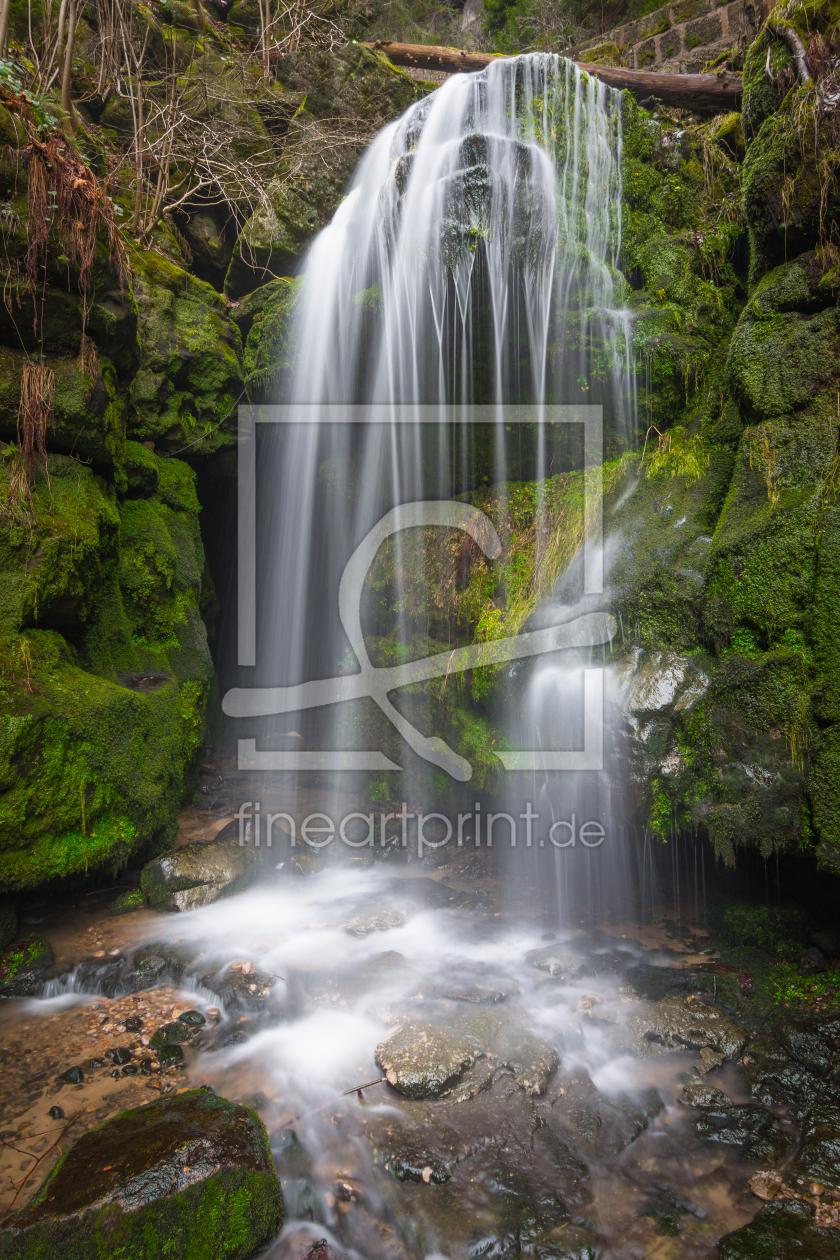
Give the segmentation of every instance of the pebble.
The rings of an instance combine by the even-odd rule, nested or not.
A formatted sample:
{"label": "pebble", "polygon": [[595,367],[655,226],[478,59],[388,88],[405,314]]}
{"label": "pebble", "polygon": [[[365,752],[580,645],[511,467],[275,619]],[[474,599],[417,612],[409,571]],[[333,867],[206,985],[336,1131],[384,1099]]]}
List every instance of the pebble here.
{"label": "pebble", "polygon": [[116,1047],[118,1048],[108,1049],[105,1053],[105,1057],[109,1059],[116,1065],[123,1065],[130,1062],[132,1057],[131,1051],[123,1047]]}

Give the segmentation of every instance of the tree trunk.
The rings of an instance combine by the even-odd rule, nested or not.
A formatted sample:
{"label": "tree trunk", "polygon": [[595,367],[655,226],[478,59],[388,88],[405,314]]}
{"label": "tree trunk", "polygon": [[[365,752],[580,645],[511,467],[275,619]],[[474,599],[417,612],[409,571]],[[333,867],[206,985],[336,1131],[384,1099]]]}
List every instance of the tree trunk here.
{"label": "tree trunk", "polygon": [[68,13],[68,29],[66,46],[64,54],[64,63],[62,80],[61,103],[63,111],[67,114],[71,131],[75,132],[78,125],[71,94],[72,68],[77,20],[77,0],[69,0]]}
{"label": "tree trunk", "polygon": [[4,55],[8,32],[8,28],[11,4],[11,0],[0,0],[0,58]]}
{"label": "tree trunk", "polygon": [[[620,90],[628,89],[640,100],[655,98],[668,105],[703,112],[721,112],[739,109],[742,92],[741,75],[727,71],[714,74],[669,74],[629,70],[623,68],[576,62],[579,68]],[[401,44],[393,41],[381,40],[363,45],[369,49],[383,52],[393,64],[421,69],[442,71],[450,73],[479,71],[505,55],[467,52],[443,47]]]}

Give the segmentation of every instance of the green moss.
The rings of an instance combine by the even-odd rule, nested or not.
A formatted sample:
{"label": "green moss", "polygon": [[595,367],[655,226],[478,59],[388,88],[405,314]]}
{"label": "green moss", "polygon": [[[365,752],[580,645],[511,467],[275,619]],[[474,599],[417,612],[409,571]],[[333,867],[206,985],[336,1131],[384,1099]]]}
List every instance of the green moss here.
{"label": "green moss", "polygon": [[267,187],[268,204],[259,207],[240,233],[225,281],[225,294],[232,299],[240,298],[274,278],[295,275],[308,242],[331,218],[345,192],[360,153],[379,128],[425,94],[427,89],[390,65],[384,57],[355,44],[327,53],[313,50],[285,56],[278,76],[287,100],[296,102],[286,118],[283,155],[277,174]]}
{"label": "green moss", "polygon": [[109,912],[114,915],[127,913],[144,908],[146,903],[144,895],[139,888],[137,889],[131,889],[121,893],[115,899],[109,908]]}
{"label": "green moss", "polygon": [[7,665],[0,683],[0,887],[17,888],[95,869],[117,870],[139,848],[170,838],[181,798],[188,792],[204,730],[204,714],[212,671],[200,609],[204,566],[192,469],[179,462],[150,456],[161,476],[151,496],[118,504],[115,495],[92,471],[66,457],[50,456],[50,487],[39,481],[35,494],[36,527],[0,531],[0,580],[5,618],[0,623]]}
{"label": "green moss", "polygon": [[707,905],[705,913],[707,926],[715,941],[728,946],[750,946],[778,957],[789,957],[807,948],[814,925],[807,913],[798,906],[788,907],[741,901],[711,901]]}
{"label": "green moss", "polygon": [[290,321],[301,281],[276,280],[257,291],[260,296],[258,309],[252,315],[244,353],[247,390],[252,402],[267,401],[276,395],[282,373],[287,373],[291,366],[289,341]]}
{"label": "green moss", "polygon": [[134,256],[134,289],[139,309],[140,367],[131,385],[130,435],[138,440],[152,439],[161,449],[176,450],[190,443],[194,453],[207,454],[232,443],[236,406],[243,393],[241,338],[237,327],[229,317],[224,301],[211,287],[154,253],[138,251]]}
{"label": "green moss", "polygon": [[36,934],[31,934],[23,941],[6,949],[0,957],[0,985],[10,984],[22,972],[46,965],[51,961],[52,951],[44,938]]}

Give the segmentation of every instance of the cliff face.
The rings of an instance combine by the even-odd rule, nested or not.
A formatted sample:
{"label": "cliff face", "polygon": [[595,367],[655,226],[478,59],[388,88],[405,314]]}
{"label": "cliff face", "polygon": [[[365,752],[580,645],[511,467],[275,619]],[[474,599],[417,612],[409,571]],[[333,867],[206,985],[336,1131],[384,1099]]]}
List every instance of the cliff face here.
{"label": "cliff face", "polygon": [[[201,543],[195,469],[231,467],[237,402],[273,396],[301,253],[338,204],[357,158],[373,133],[428,89],[357,46],[287,53],[270,77],[238,70],[232,41],[247,38],[247,5],[236,5],[239,27],[196,29],[191,10],[172,4],[152,28],[164,61],[176,61],[191,119],[228,130],[234,161],[216,172],[220,193],[204,192],[135,232],[124,231],[124,271],[100,234],[87,291],[50,222],[39,292],[25,271],[32,235],[31,110],[9,86],[2,87],[0,188],[7,298],[0,310],[0,429],[5,517],[0,529],[2,676],[0,683],[0,885],[8,890],[110,867],[170,842],[180,802],[192,791],[214,672],[206,640],[216,604]],[[814,83],[800,83],[789,44],[764,29],[746,52],[744,113],[703,122],[625,103],[623,265],[637,360],[640,450],[611,446],[605,487],[608,528],[623,540],[623,562],[609,597],[623,627],[617,645],[638,818],[664,839],[674,827],[704,827],[725,861],[741,846],[817,848],[822,864],[840,871],[840,657],[834,618],[840,579],[838,420],[837,125],[820,47],[833,48],[833,15],[805,4],[792,18],[809,47]],[[464,642],[512,632],[506,613],[515,606],[519,625],[569,559],[558,547],[554,573],[536,572],[526,486],[506,530],[521,560],[495,570],[477,562],[443,599],[440,615]],[[109,173],[114,214],[128,225],[138,206],[130,171],[114,162],[132,127],[125,97],[78,107],[82,128],[76,137],[99,181]],[[441,734],[477,763],[491,735],[489,698],[504,679],[479,673],[433,700]],[[30,504],[20,490],[19,401],[26,367],[39,361],[55,374],[52,414]],[[581,484],[555,485],[556,529],[573,538]],[[91,79],[84,35],[77,83]],[[388,659],[387,632],[375,650]]]}
{"label": "cliff face", "polygon": [[[632,238],[635,214],[641,215],[637,260],[642,284],[637,330],[655,321],[642,400],[661,434],[651,430],[637,488],[616,515],[631,544],[631,573],[622,597],[624,628],[633,647],[626,700],[640,791],[654,831],[663,836],[677,826],[705,826],[720,856],[731,863],[738,845],[758,845],[762,851],[817,848],[821,864],[840,870],[836,608],[838,597],[838,404],[840,328],[837,306],[837,125],[827,83],[818,81],[818,50],[833,39],[833,26],[802,5],[794,13],[818,82],[799,83],[789,45],[765,29],[747,50],[741,128],[733,118],[636,144],[629,190]],[[633,191],[672,153],[671,199],[691,206],[690,183],[703,192],[683,223],[672,218],[661,234],[649,216],[654,200],[633,210]],[[733,184],[708,197],[722,171]],[[673,390],[679,379],[685,401]]]}

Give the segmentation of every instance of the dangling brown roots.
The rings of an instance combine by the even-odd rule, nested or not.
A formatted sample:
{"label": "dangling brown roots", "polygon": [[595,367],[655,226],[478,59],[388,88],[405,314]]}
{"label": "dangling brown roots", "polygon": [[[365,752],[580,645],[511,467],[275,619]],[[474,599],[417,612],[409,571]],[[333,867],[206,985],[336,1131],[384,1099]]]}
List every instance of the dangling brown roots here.
{"label": "dangling brown roots", "polygon": [[18,525],[33,521],[35,515],[31,489],[27,476],[22,453],[15,444],[11,444],[3,451],[3,460],[7,463],[9,472],[9,487],[6,501],[0,509],[0,518],[8,525]]}
{"label": "dangling brown roots", "polygon": [[[25,275],[34,299],[43,281],[42,268],[46,265],[50,232],[54,232],[53,239],[79,270],[78,282],[85,318],[99,233],[104,232],[110,257],[116,261],[122,287],[125,275],[123,246],[114,209],[104,187],[85,163],[75,155],[66,140],[57,134],[43,141],[32,135],[26,150],[28,169],[28,202],[27,249],[24,261]],[[86,343],[83,324],[82,347]]]}
{"label": "dangling brown roots", "polygon": [[39,363],[26,363],[23,370],[18,418],[18,445],[22,453],[26,478],[30,487],[34,484],[39,461],[46,475],[47,460],[46,441],[46,429],[48,423],[54,426],[55,373],[41,361]]}

